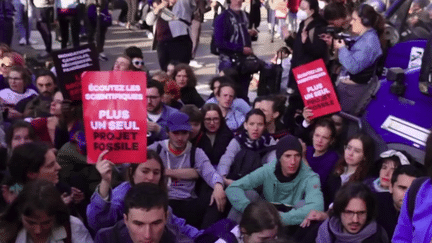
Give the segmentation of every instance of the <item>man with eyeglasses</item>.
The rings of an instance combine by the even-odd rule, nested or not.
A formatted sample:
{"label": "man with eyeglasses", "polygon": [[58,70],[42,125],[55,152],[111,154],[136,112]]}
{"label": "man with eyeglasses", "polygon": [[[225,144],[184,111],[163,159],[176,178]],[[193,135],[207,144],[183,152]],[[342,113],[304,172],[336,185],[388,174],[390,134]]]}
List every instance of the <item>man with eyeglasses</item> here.
{"label": "man with eyeglasses", "polygon": [[375,220],[377,213],[377,204],[374,196],[370,189],[364,184],[360,182],[350,182],[341,187],[336,196],[330,217],[322,223],[318,231],[316,242],[324,243],[339,242],[361,242],[368,243],[379,242],[384,243],[389,242],[387,234],[383,227],[378,224]]}
{"label": "man with eyeglasses", "polygon": [[162,97],[164,93],[164,89],[163,84],[155,80],[149,80],[147,83],[147,88],[146,92],[147,98],[147,120],[148,118],[147,127],[148,136],[147,139],[147,145],[149,145],[156,141],[159,141],[168,138],[166,131],[167,127],[168,117],[172,114],[179,111],[176,109],[168,106],[162,103]]}

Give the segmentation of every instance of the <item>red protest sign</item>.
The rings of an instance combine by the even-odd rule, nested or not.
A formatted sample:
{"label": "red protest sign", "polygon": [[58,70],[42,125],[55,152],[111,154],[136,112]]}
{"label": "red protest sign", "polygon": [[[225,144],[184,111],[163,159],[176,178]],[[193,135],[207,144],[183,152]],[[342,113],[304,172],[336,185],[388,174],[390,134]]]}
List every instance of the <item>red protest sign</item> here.
{"label": "red protest sign", "polygon": [[310,119],[341,111],[340,105],[338,101],[337,96],[330,78],[328,74],[324,63],[322,59],[320,59],[304,65],[294,68],[293,73],[297,82],[299,91],[302,97],[304,104],[311,109],[314,115]]}
{"label": "red protest sign", "polygon": [[146,158],[147,136],[147,115],[145,94],[146,90],[146,74],[143,72],[129,72],[111,71],[109,72],[85,72],[82,76],[82,86],[84,118],[87,147],[87,159],[89,163],[96,163],[100,153],[105,150],[112,151],[104,157],[114,163],[139,163],[144,162]]}

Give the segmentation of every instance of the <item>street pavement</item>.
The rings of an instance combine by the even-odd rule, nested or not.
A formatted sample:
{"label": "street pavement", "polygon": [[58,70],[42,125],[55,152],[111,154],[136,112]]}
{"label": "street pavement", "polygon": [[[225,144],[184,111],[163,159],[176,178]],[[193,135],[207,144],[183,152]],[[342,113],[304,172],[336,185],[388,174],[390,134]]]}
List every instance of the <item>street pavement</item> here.
{"label": "street pavement", "polygon": [[[115,61],[116,57],[122,54],[125,48],[132,46],[136,46],[142,49],[144,56],[145,65],[149,69],[151,73],[159,69],[156,51],[151,50],[152,40],[147,38],[144,30],[128,30],[123,27],[114,25],[109,27],[104,48],[104,53],[108,56],[108,61],[100,61],[101,71],[111,70]],[[197,91],[205,97],[209,95],[211,91],[209,89],[208,82],[216,74],[216,66],[218,62],[218,57],[210,53],[210,44],[212,32],[213,12],[208,12],[205,17],[205,21],[202,25],[202,30],[200,38],[200,44],[198,48],[195,60],[205,65],[203,67],[194,69],[198,80]],[[261,24],[258,29],[259,33],[258,41],[253,42],[253,49],[255,54],[262,59],[266,61],[270,60],[279,48],[284,45],[283,41],[276,38],[273,44],[270,40],[270,35],[266,20],[266,14],[264,8],[262,8],[262,19]],[[12,44],[12,48],[22,54],[32,57],[36,57],[38,53],[42,52],[45,48],[41,37],[38,31],[34,29],[31,33],[31,38],[37,41],[37,44],[30,46],[20,46],[18,43],[18,36],[15,30],[14,40]],[[55,40],[55,35],[53,30],[53,50],[60,50],[60,43]],[[116,20],[120,10],[113,10],[113,19]],[[252,99],[257,95],[250,91],[250,95]]]}

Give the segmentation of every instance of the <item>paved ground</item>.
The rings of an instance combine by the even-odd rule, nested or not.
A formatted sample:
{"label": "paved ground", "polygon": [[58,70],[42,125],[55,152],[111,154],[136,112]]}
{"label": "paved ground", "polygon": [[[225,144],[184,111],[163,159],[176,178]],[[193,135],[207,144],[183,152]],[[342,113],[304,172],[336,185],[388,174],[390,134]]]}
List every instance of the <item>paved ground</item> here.
{"label": "paved ground", "polygon": [[[136,30],[132,31],[119,26],[111,26],[108,31],[105,47],[105,52],[109,59],[107,62],[100,62],[101,70],[111,70],[116,57],[122,54],[125,48],[134,45],[142,48],[144,55],[145,63],[151,72],[159,69],[156,52],[151,50],[152,40],[147,38],[144,30]],[[217,60],[217,56],[211,54],[209,49],[212,31],[211,25],[213,21],[211,18],[214,14],[208,13],[202,27],[202,33],[200,39],[200,45],[197,52],[196,61],[206,64],[203,67],[195,70],[198,80],[198,84],[197,89],[203,96],[207,96],[210,92],[207,84],[211,77],[215,75]],[[270,36],[265,18],[265,12],[262,8],[263,19],[258,30],[260,31],[258,41],[253,43],[253,48],[256,55],[265,60],[269,60],[280,47],[283,46],[283,41],[275,39],[274,43],[270,43]],[[32,46],[22,46],[18,45],[18,38],[16,33],[14,36],[14,41],[11,47],[21,53],[31,56],[35,56],[44,50],[44,45],[41,37],[38,31],[33,30],[31,34],[31,38],[39,43]],[[53,40],[53,50],[60,49],[60,42]],[[113,20],[120,13],[116,9],[113,14]],[[251,96],[255,96],[252,91]],[[53,39],[55,35],[53,31]]]}

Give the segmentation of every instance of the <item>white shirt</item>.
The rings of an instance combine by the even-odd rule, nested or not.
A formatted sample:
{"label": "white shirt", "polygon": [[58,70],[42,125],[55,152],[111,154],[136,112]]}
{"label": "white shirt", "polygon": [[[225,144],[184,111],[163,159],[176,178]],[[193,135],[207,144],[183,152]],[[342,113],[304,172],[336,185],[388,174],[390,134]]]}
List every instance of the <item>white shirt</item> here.
{"label": "white shirt", "polygon": [[0,91],[0,98],[1,98],[8,104],[16,105],[18,102],[33,95],[38,95],[38,94],[35,90],[31,89],[27,89],[24,93],[18,93],[14,91],[9,88],[7,88]]}
{"label": "white shirt", "polygon": [[[237,240],[239,243],[243,243],[243,240],[241,238],[240,226],[238,225],[234,227],[230,232],[234,234],[237,239]],[[217,243],[226,243],[226,241],[222,239],[218,239],[218,240],[214,242]]]}
{"label": "white shirt", "polygon": [[[71,231],[72,237],[72,243],[93,243],[93,240],[90,234],[82,222],[77,218],[73,216],[70,216]],[[52,229],[50,237],[46,243],[62,243],[67,238],[67,234],[66,229],[62,226],[56,227]],[[33,243],[31,237],[27,237],[28,234],[25,228],[24,228],[19,231],[15,243]]]}

